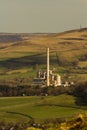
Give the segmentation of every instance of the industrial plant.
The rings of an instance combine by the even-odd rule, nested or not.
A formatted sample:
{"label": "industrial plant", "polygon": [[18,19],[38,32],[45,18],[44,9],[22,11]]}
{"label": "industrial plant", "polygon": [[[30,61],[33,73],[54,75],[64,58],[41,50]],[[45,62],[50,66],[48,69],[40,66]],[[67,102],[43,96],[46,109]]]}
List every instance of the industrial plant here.
{"label": "industrial plant", "polygon": [[50,70],[50,65],[49,58],[50,60],[49,55],[49,48],[47,48],[47,65],[46,70],[41,70],[41,69],[37,72],[37,76],[38,77],[34,78],[33,83],[35,85],[39,85],[43,87],[44,86],[53,86],[58,87],[56,86],[61,86],[61,76],[58,74],[54,74],[52,70]]}

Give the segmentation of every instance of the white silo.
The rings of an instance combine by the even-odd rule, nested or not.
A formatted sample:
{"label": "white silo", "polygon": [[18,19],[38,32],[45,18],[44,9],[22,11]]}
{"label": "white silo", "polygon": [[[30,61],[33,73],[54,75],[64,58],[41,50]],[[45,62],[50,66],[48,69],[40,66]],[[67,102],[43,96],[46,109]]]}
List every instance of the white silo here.
{"label": "white silo", "polygon": [[56,78],[57,82],[57,86],[61,86],[61,76],[58,74]]}

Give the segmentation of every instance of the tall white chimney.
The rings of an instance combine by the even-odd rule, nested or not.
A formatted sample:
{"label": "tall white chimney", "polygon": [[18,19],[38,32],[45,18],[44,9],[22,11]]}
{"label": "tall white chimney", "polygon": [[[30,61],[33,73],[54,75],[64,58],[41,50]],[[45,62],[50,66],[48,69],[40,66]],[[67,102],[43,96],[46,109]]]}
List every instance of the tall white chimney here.
{"label": "tall white chimney", "polygon": [[47,85],[48,87],[50,83],[49,82],[49,48],[47,48]]}

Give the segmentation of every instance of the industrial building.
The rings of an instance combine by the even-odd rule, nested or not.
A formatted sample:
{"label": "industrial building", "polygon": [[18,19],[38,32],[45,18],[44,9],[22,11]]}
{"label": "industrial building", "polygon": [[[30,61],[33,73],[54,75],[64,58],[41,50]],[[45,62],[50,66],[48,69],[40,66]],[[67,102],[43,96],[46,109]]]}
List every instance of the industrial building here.
{"label": "industrial building", "polygon": [[49,48],[47,48],[47,67],[46,68],[48,69],[44,70],[41,70],[41,69],[37,72],[37,76],[38,77],[34,78],[33,83],[34,85],[47,86],[53,86],[58,87],[56,86],[61,86],[61,76],[59,74],[55,74],[51,71],[53,70],[50,70],[49,57]]}

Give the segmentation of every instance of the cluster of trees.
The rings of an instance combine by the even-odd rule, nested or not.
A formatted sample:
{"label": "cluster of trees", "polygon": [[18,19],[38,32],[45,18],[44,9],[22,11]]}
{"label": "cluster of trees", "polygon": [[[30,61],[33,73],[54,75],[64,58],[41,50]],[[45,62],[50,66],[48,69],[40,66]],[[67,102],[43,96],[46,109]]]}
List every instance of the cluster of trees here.
{"label": "cluster of trees", "polygon": [[74,86],[74,87],[71,88],[71,92],[70,93],[75,96],[77,97],[76,103],[78,104],[76,105],[87,105],[87,82],[83,82],[85,83],[79,83],[79,84]]}
{"label": "cluster of trees", "polygon": [[51,95],[56,96],[67,91],[67,88],[61,87],[55,87],[51,86],[49,87],[45,87],[41,88],[40,86],[24,86],[26,85],[22,86],[12,87],[5,85],[0,85],[0,96],[42,96]]}
{"label": "cluster of trees", "polygon": [[87,105],[87,82],[83,83],[79,83],[78,85],[74,85],[65,87],[61,86],[62,87],[55,87],[51,86],[47,87],[33,86],[26,85],[20,86],[21,85],[14,87],[13,87],[5,85],[0,85],[0,94],[1,98],[3,96],[48,96],[46,95],[56,96],[60,94],[66,93],[72,95],[74,95],[76,98],[76,104],[79,105]]}

